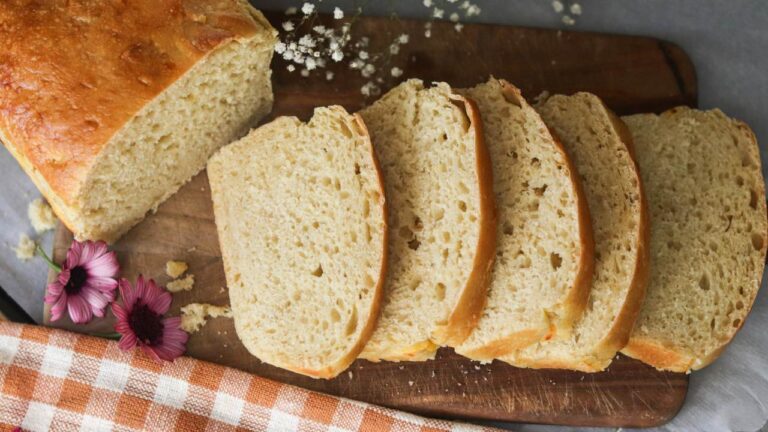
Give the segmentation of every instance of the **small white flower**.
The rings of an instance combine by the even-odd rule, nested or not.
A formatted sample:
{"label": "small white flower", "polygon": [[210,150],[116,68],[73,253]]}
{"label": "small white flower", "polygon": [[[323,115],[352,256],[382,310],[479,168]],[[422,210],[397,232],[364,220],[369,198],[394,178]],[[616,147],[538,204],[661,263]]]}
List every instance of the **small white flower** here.
{"label": "small white flower", "polygon": [[390,72],[393,77],[399,77],[403,74],[403,70],[397,67],[393,67]]}
{"label": "small white flower", "polygon": [[326,30],[325,26],[319,25],[314,27],[313,26],[313,31],[315,31],[317,33],[322,34],[326,32]]}
{"label": "small white flower", "polygon": [[563,15],[562,20],[563,24],[568,25],[570,26],[575,24],[575,20],[570,16],[568,15]]}
{"label": "small white flower", "polygon": [[437,19],[442,19],[444,15],[444,10],[439,8],[434,8],[433,11],[433,17]]}
{"label": "small white flower", "polygon": [[338,19],[337,20],[345,18],[344,17],[344,13],[339,7],[335,7],[334,11],[333,12],[334,19]]}
{"label": "small white flower", "polygon": [[476,5],[470,5],[466,11],[466,16],[469,17],[476,16],[480,14],[481,13],[481,9]]}
{"label": "small white flower", "polygon": [[286,51],[287,47],[285,43],[281,41],[279,41],[275,46],[275,52],[278,54],[282,54]]}
{"label": "small white flower", "polygon": [[334,72],[330,71],[326,71],[326,75],[325,76],[327,81],[329,81],[333,80],[334,76]]}
{"label": "small white flower", "polygon": [[305,60],[305,66],[307,70],[312,71],[310,70],[315,70],[317,66],[317,64],[314,58],[310,57]]}
{"label": "small white flower", "polygon": [[397,44],[392,44],[391,46],[390,44],[389,50],[390,54],[395,55],[397,55],[398,54],[400,50],[400,46]]}
{"label": "small white flower", "polygon": [[329,49],[333,51],[334,51],[339,49],[339,45],[338,41],[334,40],[331,40],[329,44]]}
{"label": "small white flower", "polygon": [[362,60],[358,59],[355,59],[349,62],[349,67],[352,69],[362,69],[365,65],[365,64]]}
{"label": "small white flower", "polygon": [[358,57],[363,60],[365,60],[369,58],[369,56],[368,52],[363,50],[358,53]]}
{"label": "small white flower", "polygon": [[375,96],[379,94],[380,93],[380,89],[376,84],[372,82],[368,82],[368,83],[361,87],[361,92],[364,96],[368,97],[369,96]]}
{"label": "small white flower", "polygon": [[295,71],[296,68],[295,67],[293,64],[289,64],[287,67],[287,69],[290,73],[291,72]]}
{"label": "small white flower", "polygon": [[458,1],[456,0],[447,0],[449,4],[450,3],[455,3]]}
{"label": "small white flower", "polygon": [[570,10],[571,14],[576,15],[578,15],[577,16],[582,14],[582,9],[580,4],[579,3],[575,3],[570,6]]}
{"label": "small white flower", "polygon": [[297,8],[292,6],[293,7],[288,7],[285,12],[285,15],[295,15],[297,12]]}
{"label": "small white flower", "polygon": [[433,1],[431,0],[423,0],[423,5],[428,8],[433,6]]}
{"label": "small white flower", "polygon": [[312,36],[308,34],[303,35],[299,40],[299,45],[305,47],[315,47],[316,43]]}
{"label": "small white flower", "polygon": [[424,34],[426,38],[431,38],[431,31],[430,29],[426,29]]}
{"label": "small white flower", "polygon": [[293,59],[293,62],[297,64],[304,64],[305,58],[304,56],[300,54],[296,54]]}
{"label": "small white flower", "polygon": [[457,32],[461,32],[463,29],[464,25],[460,23],[456,23],[454,26],[455,31]]}
{"label": "small white flower", "polygon": [[455,12],[450,15],[449,20],[454,23],[459,21],[459,14]]}
{"label": "small white flower", "polygon": [[294,58],[295,53],[294,51],[289,49],[282,54],[283,59],[290,61]]}
{"label": "small white flower", "polygon": [[305,69],[302,69],[300,72],[301,76],[304,77],[308,77],[309,75],[309,70]]}
{"label": "small white flower", "polygon": [[289,32],[294,30],[295,29],[294,24],[290,21],[286,21],[282,23],[282,27],[285,31]]}
{"label": "small white flower", "polygon": [[464,9],[468,9],[470,6],[471,5],[470,2],[465,0],[465,1],[461,2],[463,3],[459,6],[459,8]]}
{"label": "small white flower", "polygon": [[360,46],[365,47],[367,47],[368,46],[370,42],[370,38],[366,36],[364,36],[360,38]]}
{"label": "small white flower", "polygon": [[311,3],[307,2],[305,2],[302,7],[301,9],[303,14],[305,15],[309,15],[313,13],[315,9],[315,5]]}
{"label": "small white flower", "polygon": [[297,48],[297,46],[296,42],[290,42],[288,46],[289,51],[290,50],[294,50],[294,52]]}
{"label": "small white flower", "polygon": [[400,34],[398,38],[398,42],[401,44],[407,44],[409,41],[409,35],[407,34]]}
{"label": "small white flower", "polygon": [[344,57],[343,53],[340,51],[336,50],[334,51],[333,51],[331,55],[331,59],[336,62],[340,62]]}
{"label": "small white flower", "polygon": [[564,8],[564,4],[559,0],[553,0],[552,3],[553,10],[557,13],[559,13],[563,12]]}
{"label": "small white flower", "polygon": [[361,73],[363,77],[368,78],[372,76],[376,71],[376,67],[372,64],[366,64],[362,69]]}

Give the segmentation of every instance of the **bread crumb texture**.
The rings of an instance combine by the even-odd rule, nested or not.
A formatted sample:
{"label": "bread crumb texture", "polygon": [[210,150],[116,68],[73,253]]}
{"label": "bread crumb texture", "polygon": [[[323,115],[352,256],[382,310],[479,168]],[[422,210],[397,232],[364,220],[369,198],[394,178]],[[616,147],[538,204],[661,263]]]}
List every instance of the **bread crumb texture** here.
{"label": "bread crumb texture", "polygon": [[311,120],[306,124],[293,117],[281,117],[253,131],[246,137],[222,149],[209,163],[208,169],[217,227],[237,334],[249,352],[267,363],[315,377],[332,377],[344,370],[356,357],[375,325],[385,262],[386,241],[385,200],[370,139],[360,119],[337,106],[316,109]]}
{"label": "bread crumb texture", "polygon": [[557,95],[543,100],[537,109],[546,123],[558,136],[580,175],[590,211],[595,245],[595,266],[589,299],[583,315],[568,337],[540,342],[514,354],[511,362],[519,366],[538,367],[560,367],[592,372],[604,369],[609,365],[618,350],[625,345],[641,302],[647,265],[647,254],[643,252],[647,232],[645,215],[646,209],[642,203],[640,178],[628,146],[625,127],[603,104],[597,96],[587,93],[578,93],[571,96]]}
{"label": "bread crumb texture", "polygon": [[463,105],[455,102],[451,88],[445,82],[426,89],[420,80],[408,80],[393,89],[361,113],[368,127],[381,163],[390,207],[389,266],[381,314],[376,330],[360,357],[370,360],[424,360],[434,356],[438,344],[432,340],[433,333],[441,324],[445,324],[455,309],[459,307],[459,299],[467,284],[477,247],[480,229],[480,200],[476,152],[476,126],[471,122]]}
{"label": "bread crumb texture", "polygon": [[188,267],[187,263],[182,261],[176,261],[172,260],[167,262],[166,261],[165,271],[168,276],[175,279],[179,277],[187,271]]}
{"label": "bread crumb texture", "polygon": [[679,107],[659,115],[645,114],[623,117],[633,136],[639,165],[650,208],[651,222],[651,271],[646,299],[628,345],[623,352],[660,368],[681,371],[700,369],[714,360],[743,324],[759,289],[764,267],[768,227],[764,184],[758,147],[754,134],[744,123],[726,117],[720,110],[702,111]]}
{"label": "bread crumb texture", "polygon": [[498,216],[497,248],[487,303],[475,330],[463,344],[456,348],[458,353],[476,360],[489,360],[534,343],[550,334],[551,329],[558,324],[571,325],[575,317],[565,317],[573,302],[568,300],[574,291],[580,267],[581,246],[579,205],[566,154],[559,149],[549,130],[539,115],[523,98],[517,88],[493,78],[487,82],[461,92],[478,103],[482,117],[485,137],[491,156]]}
{"label": "bread crumb texture", "polygon": [[170,293],[176,293],[182,291],[190,291],[194,286],[194,274],[188,274],[187,276],[181,279],[177,279],[167,283],[166,288]]}
{"label": "bread crumb texture", "polygon": [[54,229],[56,225],[57,219],[52,209],[43,199],[38,198],[29,203],[28,209],[28,217],[37,234],[39,234]]}
{"label": "bread crumb texture", "polygon": [[14,248],[17,258],[23,261],[29,260],[33,258],[35,254],[36,244],[27,234],[20,234],[19,241],[16,247]]}
{"label": "bread crumb texture", "polygon": [[229,306],[217,306],[205,303],[191,303],[181,308],[181,328],[188,333],[196,333],[206,323],[208,318],[216,318],[221,317],[232,318],[232,312]]}

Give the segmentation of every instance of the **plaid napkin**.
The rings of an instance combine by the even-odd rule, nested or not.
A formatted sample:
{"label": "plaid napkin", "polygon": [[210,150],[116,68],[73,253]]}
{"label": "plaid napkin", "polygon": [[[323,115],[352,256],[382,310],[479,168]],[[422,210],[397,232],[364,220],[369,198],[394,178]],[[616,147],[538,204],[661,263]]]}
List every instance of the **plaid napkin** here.
{"label": "plaid napkin", "polygon": [[424,418],[394,410],[313,392],[213,364],[184,357],[172,363],[157,364],[137,350],[123,353],[114,342],[48,328],[0,322],[0,430],[10,430],[19,425],[24,431],[99,431],[104,430],[127,431],[149,430],[156,431],[359,431],[492,431],[488,428]]}

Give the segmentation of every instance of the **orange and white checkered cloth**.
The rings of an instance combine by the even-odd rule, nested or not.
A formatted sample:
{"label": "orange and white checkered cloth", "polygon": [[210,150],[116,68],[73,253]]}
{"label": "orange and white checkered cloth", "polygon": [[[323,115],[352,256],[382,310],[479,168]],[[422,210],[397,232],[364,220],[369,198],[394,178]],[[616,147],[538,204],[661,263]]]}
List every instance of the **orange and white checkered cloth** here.
{"label": "orange and white checkered cloth", "polygon": [[114,342],[49,328],[0,322],[0,430],[10,430],[19,425],[24,431],[99,431],[103,430],[126,431],[150,430],[157,431],[412,431],[491,431],[488,428],[425,418],[381,407],[322,394],[269,380],[226,367],[184,357],[172,363],[157,364],[139,351],[122,352]]}

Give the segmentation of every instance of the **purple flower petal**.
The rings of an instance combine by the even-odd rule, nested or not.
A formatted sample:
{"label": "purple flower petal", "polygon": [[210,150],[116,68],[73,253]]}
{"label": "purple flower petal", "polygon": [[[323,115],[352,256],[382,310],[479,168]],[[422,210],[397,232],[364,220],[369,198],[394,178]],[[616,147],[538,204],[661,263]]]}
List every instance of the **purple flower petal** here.
{"label": "purple flower petal", "polygon": [[121,298],[122,298],[124,308],[128,311],[132,309],[135,303],[136,299],[135,293],[131,287],[130,282],[123,278],[121,278],[118,284]]}
{"label": "purple flower petal", "polygon": [[123,334],[118,344],[120,349],[126,351],[135,348],[138,342],[136,336],[132,332]]}
{"label": "purple flower petal", "polygon": [[67,306],[70,317],[75,324],[84,324],[91,320],[93,313],[91,307],[85,299],[78,295],[79,296],[68,296],[67,301]]}
{"label": "purple flower petal", "polygon": [[157,362],[161,362],[163,359],[160,358],[154,347],[152,347],[145,345],[141,345],[142,350],[150,357]]}
{"label": "purple flower petal", "polygon": [[83,249],[83,245],[75,240],[74,239],[71,245],[67,252],[67,257],[64,266],[65,269],[69,269],[79,264],[81,255]]}
{"label": "purple flower petal", "polygon": [[115,277],[119,271],[119,264],[115,252],[108,252],[104,254],[96,256],[89,261],[82,263],[83,267],[88,271],[89,276],[109,278]]}
{"label": "purple flower petal", "polygon": [[172,297],[170,293],[166,292],[162,292],[149,302],[148,301],[147,305],[151,310],[159,315],[163,315],[168,312],[172,302]]}
{"label": "purple flower petal", "polygon": [[47,285],[47,291],[48,295],[54,296],[57,297],[64,291],[64,284],[63,284],[57,279]]}
{"label": "purple flower petal", "polygon": [[100,317],[104,317],[104,312],[107,306],[112,299],[102,293],[94,288],[85,286],[79,294],[89,304],[92,311],[95,316]]}
{"label": "purple flower petal", "polygon": [[53,297],[45,296],[45,303],[52,304],[51,311],[51,321],[56,321],[60,319],[63,315],[67,307],[67,293],[62,293],[57,297]]}

